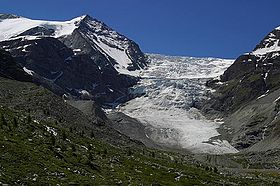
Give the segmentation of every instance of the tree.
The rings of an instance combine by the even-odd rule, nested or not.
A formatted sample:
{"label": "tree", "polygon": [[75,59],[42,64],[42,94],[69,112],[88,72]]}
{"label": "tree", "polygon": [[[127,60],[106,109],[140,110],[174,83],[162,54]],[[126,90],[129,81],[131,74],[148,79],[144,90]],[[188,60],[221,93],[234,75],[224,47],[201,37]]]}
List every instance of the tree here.
{"label": "tree", "polygon": [[1,115],[0,128],[3,129],[3,124],[4,126],[3,121],[3,115],[1,113]]}
{"label": "tree", "polygon": [[89,151],[88,160],[91,161],[93,160],[93,157],[91,153]]}
{"label": "tree", "polygon": [[218,173],[218,171],[217,167],[214,167],[214,173]]}
{"label": "tree", "polygon": [[61,145],[61,151],[65,152],[66,150],[67,152],[67,148],[65,144],[63,142]]}
{"label": "tree", "polygon": [[51,139],[51,145],[54,146],[56,141],[55,137],[52,135],[50,141]]}
{"label": "tree", "polygon": [[17,118],[15,116],[13,119],[13,127],[15,128],[19,127],[18,126]]}
{"label": "tree", "polygon": [[88,151],[91,151],[92,149],[92,145],[90,143],[88,146]]}
{"label": "tree", "polygon": [[94,133],[95,132],[91,131],[90,136],[92,138],[94,138]]}
{"label": "tree", "polygon": [[68,138],[67,137],[65,130],[62,130],[62,138],[64,141]]}
{"label": "tree", "polygon": [[27,119],[27,123],[30,124],[32,120],[30,115],[28,115]]}
{"label": "tree", "polygon": [[133,154],[131,149],[129,147],[127,155],[130,156]]}
{"label": "tree", "polygon": [[80,136],[83,137],[85,133],[83,130],[80,132]]}
{"label": "tree", "polygon": [[76,151],[76,147],[75,144],[71,144],[72,151],[75,152]]}
{"label": "tree", "polygon": [[7,126],[8,125],[6,120],[3,114],[1,114],[1,122],[3,126]]}

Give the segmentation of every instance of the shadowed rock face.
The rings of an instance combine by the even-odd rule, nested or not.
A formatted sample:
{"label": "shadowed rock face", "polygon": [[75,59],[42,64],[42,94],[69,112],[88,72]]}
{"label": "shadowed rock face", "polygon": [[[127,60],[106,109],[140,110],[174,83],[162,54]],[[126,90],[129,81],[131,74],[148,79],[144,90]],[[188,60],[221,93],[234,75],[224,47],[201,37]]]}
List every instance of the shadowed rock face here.
{"label": "shadowed rock face", "polygon": [[[221,77],[221,82],[224,84],[218,86],[217,98],[214,105],[218,110],[225,111],[230,111],[234,110],[238,108],[242,105],[249,102],[266,93],[267,91],[272,92],[280,87],[280,47],[279,49],[280,30],[276,29],[270,33],[257,45],[253,51],[247,54],[244,54],[237,58],[233,64],[227,69]],[[215,86],[215,83],[211,85]]]}
{"label": "shadowed rock face", "polygon": [[32,77],[25,73],[21,67],[21,66],[17,64],[13,58],[10,53],[3,50],[0,50],[0,76],[3,77],[16,80],[25,81],[32,81]]}
{"label": "shadowed rock face", "polygon": [[226,116],[224,127],[220,129],[226,133],[233,146],[240,150],[245,149],[249,151],[262,151],[280,148],[278,144],[280,137],[278,132],[280,128],[279,121],[279,109],[280,73],[280,50],[279,46],[280,32],[278,28],[276,28],[263,39],[255,48],[252,52],[240,56],[224,73],[221,77],[220,82],[216,81],[208,82],[208,85],[218,90],[213,95],[212,99],[207,102],[206,103],[203,109],[205,113],[212,114],[216,114]]}
{"label": "shadowed rock face", "polygon": [[[32,73],[34,80],[59,95],[67,94],[68,96],[80,99],[91,99],[101,104],[108,106],[113,106],[119,103],[130,99],[128,88],[136,84],[139,78],[132,76],[120,73],[115,65],[119,65],[116,59],[112,58],[110,52],[99,46],[104,46],[118,49],[118,52],[123,52],[131,62],[126,68],[127,72],[141,69],[146,66],[146,61],[144,55],[139,48],[137,44],[124,36],[116,32],[103,23],[88,16],[83,16],[80,20],[74,23],[76,27],[72,33],[68,35],[56,38],[55,33],[56,26],[51,23],[45,23],[40,26],[36,26],[19,34],[14,36],[9,40],[0,42],[0,47],[10,52],[20,66]],[[20,17],[13,17],[3,14],[2,17],[6,19],[18,18]]]}
{"label": "shadowed rock face", "polygon": [[13,19],[21,17],[16,15],[10,14],[0,14],[0,21],[4,19]]}
{"label": "shadowed rock face", "polygon": [[137,82],[137,78],[127,76],[120,74],[113,68],[104,66],[104,68],[100,70],[98,60],[94,60],[87,54],[74,54],[72,50],[55,38],[43,37],[44,38],[33,40],[22,40],[20,39],[2,42],[0,46],[5,47],[10,50],[11,54],[15,57],[16,60],[21,66],[34,72],[34,78],[40,83],[60,95],[65,93],[82,99],[93,99],[101,103],[112,102],[118,98],[127,96],[127,88],[131,86]]}
{"label": "shadowed rock face", "polygon": [[[115,64],[114,58],[113,60],[108,53],[98,46],[97,42],[105,42],[108,46],[124,51],[131,61],[131,64],[126,68],[130,71],[139,70],[144,68],[147,64],[144,55],[137,44],[133,41],[122,35],[118,33],[109,27],[104,23],[87,15],[80,21],[79,26],[72,34],[66,37],[61,39],[69,48],[76,49],[81,49],[81,53],[87,51],[87,53],[93,55],[93,57],[97,53],[104,55],[109,61],[111,65]],[[96,38],[98,37],[101,38],[100,41]]]}
{"label": "shadowed rock face", "polygon": [[[61,98],[55,95],[51,92],[40,86],[34,85],[33,83],[16,81],[0,77],[0,105],[11,109],[14,111],[21,113],[22,112],[29,113],[34,120],[40,121],[55,122],[59,124],[60,126],[75,129],[77,133],[83,132],[89,136],[91,132],[93,133],[95,138],[102,141],[115,145],[128,146],[135,145],[144,146],[140,143],[132,140],[125,136],[108,126],[109,121],[106,117],[102,111],[97,112],[93,115],[88,116],[82,113],[80,110],[76,109],[68,104]],[[100,108],[94,103],[91,104],[97,111]]]}
{"label": "shadowed rock face", "polygon": [[[95,138],[114,145],[121,145],[126,146],[135,145],[140,147],[144,147],[141,143],[132,140],[118,132],[109,126],[111,122],[99,106],[94,101],[73,101],[69,100],[68,104],[60,97],[40,86],[34,84],[32,81],[43,82],[41,78],[44,76],[50,78],[54,75],[50,70],[58,70],[62,69],[65,73],[66,77],[70,78],[71,71],[67,71],[70,67],[64,67],[65,63],[60,60],[69,56],[67,55],[72,55],[72,51],[59,41],[53,38],[44,38],[40,40],[27,40],[23,41],[19,40],[8,41],[3,43],[8,44],[18,49],[20,45],[29,47],[23,47],[24,51],[14,50],[11,47],[10,50],[16,58],[14,59],[10,53],[0,49],[0,104],[1,108],[6,107],[20,113],[23,112],[29,113],[32,117],[38,121],[45,120],[49,122],[56,122],[61,126],[74,129],[78,132],[83,132],[88,135],[94,135]],[[23,67],[35,69],[38,74],[28,75],[23,69]],[[57,66],[53,66],[52,61],[57,62]],[[79,110],[86,110],[85,115]],[[79,109],[76,109],[69,105],[73,105]],[[90,66],[84,69],[90,69]],[[40,70],[43,69],[51,69],[49,70]],[[32,60],[35,58],[40,60]],[[35,49],[31,50],[33,46]],[[45,50],[49,52],[42,52]],[[19,59],[18,63],[15,62]]]}
{"label": "shadowed rock face", "polygon": [[34,36],[50,36],[54,33],[54,29],[49,29],[44,27],[38,26],[33,28],[32,28],[22,33],[15,37],[22,36],[27,36],[25,35]]}

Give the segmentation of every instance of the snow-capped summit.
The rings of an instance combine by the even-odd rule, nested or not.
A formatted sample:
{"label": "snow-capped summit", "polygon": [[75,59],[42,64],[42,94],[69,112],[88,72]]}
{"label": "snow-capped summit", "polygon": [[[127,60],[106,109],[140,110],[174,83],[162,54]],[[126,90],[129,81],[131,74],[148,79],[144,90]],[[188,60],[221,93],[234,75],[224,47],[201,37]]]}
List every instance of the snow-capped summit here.
{"label": "snow-capped summit", "polygon": [[6,14],[0,14],[0,48],[9,51],[26,72],[33,75],[34,78],[46,87],[59,94],[68,94],[84,98],[83,91],[88,93],[86,97],[92,99],[105,103],[127,100],[128,88],[136,83],[140,72],[146,65],[146,61],[145,56],[135,42],[113,30],[104,23],[87,15],[81,16],[68,21],[56,21],[34,20],[14,15]]}
{"label": "snow-capped summit", "polygon": [[[22,38],[31,40],[46,37],[53,37],[62,40],[65,44],[76,52],[86,53],[89,52],[94,53],[98,52],[105,56],[119,73],[137,76],[136,70],[140,70],[146,66],[143,54],[136,43],[115,31],[102,22],[87,15],[80,16],[69,21],[54,21],[34,20],[18,16],[7,14],[0,14],[0,41]],[[81,40],[86,40],[86,43],[80,42]],[[76,42],[78,38],[79,42]]]}
{"label": "snow-capped summit", "polygon": [[[240,82],[245,82],[247,76],[254,74],[257,80],[260,79],[261,84],[258,89],[259,90],[254,90],[255,94],[249,94],[254,98],[259,96],[259,94],[263,94],[267,91],[271,89],[278,84],[274,80],[278,81],[278,77],[280,74],[279,68],[280,48],[280,27],[277,27],[270,32],[267,36],[262,39],[251,52],[242,55],[237,58],[235,62],[230,68],[226,70],[222,77],[222,81],[227,81],[238,78]],[[267,83],[272,80],[274,83]]]}
{"label": "snow-capped summit", "polygon": [[[89,47],[99,51],[101,53],[110,61],[114,60],[112,63],[116,70],[121,73],[135,76],[139,76],[139,70],[143,69],[146,65],[145,59],[143,54],[136,43],[119,33],[109,27],[104,23],[87,15],[82,17],[82,20],[78,23],[78,28],[73,32],[72,36],[77,37],[81,37],[91,43]],[[81,49],[81,51],[90,49],[79,43],[71,43],[69,46],[70,48]]]}
{"label": "snow-capped summit", "polygon": [[280,27],[277,27],[264,38],[256,47],[251,54],[259,56],[265,55],[271,53],[280,52],[280,46],[279,42],[280,38]]}
{"label": "snow-capped summit", "polygon": [[19,18],[21,17],[13,14],[0,14],[0,20],[8,19]]}
{"label": "snow-capped summit", "polygon": [[[59,37],[70,34],[78,27],[77,24],[83,17],[79,17],[74,19],[70,21],[62,22],[56,21],[52,21],[32,20],[27,18],[21,17],[11,16],[6,16],[6,18],[1,20],[0,18],[0,41],[15,39],[19,37],[26,37],[34,35],[39,37],[46,36]],[[39,31],[39,27],[42,30],[50,30],[49,34],[44,35],[46,34],[43,32],[39,32],[33,33],[27,31],[38,29]]]}
{"label": "snow-capped summit", "polygon": [[228,132],[230,143],[239,150],[245,148],[247,152],[252,151],[265,151],[279,148],[279,132],[280,128],[279,121],[279,107],[280,77],[280,27],[277,27],[270,32],[257,45],[254,50],[249,53],[239,56],[235,61],[224,73],[221,77],[221,82],[217,85],[215,82],[211,85],[217,89],[216,94],[205,104],[204,111],[210,113],[221,112],[228,117],[224,127]]}

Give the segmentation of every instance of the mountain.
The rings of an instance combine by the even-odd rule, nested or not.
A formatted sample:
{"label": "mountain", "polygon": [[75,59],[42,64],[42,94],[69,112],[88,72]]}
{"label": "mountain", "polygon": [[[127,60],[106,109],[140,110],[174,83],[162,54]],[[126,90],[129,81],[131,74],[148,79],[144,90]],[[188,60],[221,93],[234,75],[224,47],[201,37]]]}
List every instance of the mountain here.
{"label": "mountain", "polygon": [[32,81],[32,77],[25,72],[15,61],[11,55],[10,53],[0,49],[0,76],[3,77],[16,80],[25,81]]}
{"label": "mountain", "polygon": [[278,27],[266,36],[255,48],[252,52],[240,56],[224,73],[221,77],[220,81],[216,80],[208,82],[208,85],[214,88],[217,90],[210,101],[205,105],[204,110],[205,113],[217,115],[222,115],[226,117],[224,127],[222,130],[227,134],[227,137],[233,146],[240,150],[245,149],[248,151],[264,151],[278,149],[280,148],[280,139],[279,132],[280,128],[279,111],[280,79],[280,48],[279,44],[280,34],[280,28]]}
{"label": "mountain", "polygon": [[[158,55],[148,55],[150,69],[140,72],[146,65],[146,59],[136,44],[110,29],[103,23],[88,16],[84,16],[65,22],[36,21],[9,14],[0,14],[1,45],[0,56],[0,185],[199,185],[279,185],[279,163],[278,159],[279,150],[260,153],[242,153],[215,155],[208,154],[212,152],[237,152],[226,140],[221,139],[217,130],[218,122],[209,122],[199,111],[214,90],[204,84],[217,86],[223,84],[216,79],[210,82],[208,80],[222,73],[232,61],[210,58],[173,57]],[[113,105],[117,102],[128,100],[131,96],[141,96],[123,105],[119,109],[136,117],[132,118],[122,113],[110,113],[110,120],[97,103]],[[170,141],[174,148],[173,142],[179,142],[179,147],[198,152],[207,152],[207,154],[191,154],[181,149],[180,153],[151,149],[144,146],[162,148],[161,143]],[[138,75],[142,76],[138,85],[134,84],[139,81]],[[276,170],[265,170],[272,167]],[[259,117],[258,123],[264,119]]]}
{"label": "mountain", "polygon": [[[96,109],[96,105],[92,105],[87,101],[88,107],[94,109],[85,114],[68,104],[62,98],[55,95],[42,87],[29,82],[22,82],[0,77],[0,158],[0,185],[47,185],[52,184],[75,185],[127,185],[131,184],[142,185],[198,185],[203,182],[211,185],[234,184],[255,184],[260,183],[266,185],[279,184],[280,179],[270,178],[268,173],[262,172],[254,172],[254,179],[249,178],[252,174],[243,172],[241,176],[233,176],[222,169],[195,160],[192,155],[175,153],[146,148],[142,144],[123,135],[108,126],[109,120]],[[3,54],[0,53],[0,63],[2,64]],[[5,68],[4,64],[1,68]]]}
{"label": "mountain", "polygon": [[[66,101],[46,89],[31,82],[23,82],[15,80],[19,75],[31,77],[18,67],[9,53],[1,51],[0,56],[1,71],[5,72],[5,77],[0,76],[0,162],[1,166],[0,173],[0,185],[47,185],[51,184],[70,185],[168,185],[198,185],[204,182],[211,185],[234,184],[253,184],[260,183],[267,185],[280,182],[278,179],[270,179],[266,173],[257,173],[253,180],[242,176],[238,177],[228,174],[223,170],[211,165],[201,163],[195,160],[192,155],[175,153],[147,148],[142,144],[118,132],[109,126],[111,122],[94,102],[87,100],[81,100],[77,102]],[[84,113],[70,105],[77,107],[83,107]],[[246,172],[241,175],[251,175]]]}
{"label": "mountain", "polygon": [[116,102],[120,102],[129,99],[128,89],[138,81],[139,71],[146,67],[146,60],[144,55],[137,44],[131,40],[113,30],[103,23],[87,15],[76,18],[69,21],[49,21],[33,20],[13,15],[2,14],[0,17],[0,47],[5,50],[9,51],[16,60],[17,63],[39,83],[51,90],[59,95],[65,94],[69,97],[74,97],[80,99],[92,99],[102,104],[112,106]]}

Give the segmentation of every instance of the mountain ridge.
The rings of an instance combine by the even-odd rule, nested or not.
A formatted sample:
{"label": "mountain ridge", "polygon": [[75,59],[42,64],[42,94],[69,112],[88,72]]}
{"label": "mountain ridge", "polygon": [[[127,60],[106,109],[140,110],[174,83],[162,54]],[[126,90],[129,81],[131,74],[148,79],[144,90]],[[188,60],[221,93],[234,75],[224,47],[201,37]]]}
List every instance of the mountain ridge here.
{"label": "mountain ridge", "polygon": [[[131,87],[137,83],[139,79],[137,70],[146,66],[140,58],[145,57],[137,46],[116,33],[112,33],[101,26],[100,31],[92,29],[95,23],[88,20],[85,25],[65,37],[50,37],[57,31],[51,23],[47,26],[36,25],[7,40],[0,42],[0,46],[9,52],[0,50],[0,70],[4,69],[4,78],[0,77],[0,150],[1,155],[0,184],[22,185],[43,184],[54,184],[77,185],[81,184],[98,185],[206,185],[249,185],[274,185],[279,184],[279,163],[278,159],[279,129],[273,130],[278,123],[277,115],[280,109],[279,96],[277,91],[259,98],[249,105],[228,117],[224,126],[229,126],[236,131],[226,133],[229,141],[237,148],[245,151],[234,154],[221,155],[199,154],[183,154],[146,148],[142,143],[150,147],[161,148],[154,141],[165,142],[170,138],[186,140],[193,143],[182,145],[200,150],[198,146],[213,146],[219,149],[227,140],[209,138],[220,134],[216,130],[217,126],[210,123],[196,122],[205,118],[197,109],[204,107],[202,100],[206,100],[213,89],[205,89],[205,79],[212,78],[221,72],[226,66],[215,63],[215,59],[201,60],[184,57],[177,60],[182,64],[189,60],[190,66],[176,63],[174,58],[160,55],[161,61],[155,57],[154,62],[159,63],[146,71],[147,75],[142,78],[143,84],[135,88],[136,96],[143,95],[143,86],[149,87],[147,95],[140,97],[146,102],[137,102],[129,108],[134,112],[138,106],[145,113],[151,114],[147,119],[154,119],[155,128],[151,128],[147,133],[139,121],[119,113],[111,115],[109,120],[96,102],[113,107],[131,98]],[[135,52],[133,68],[128,69],[129,65],[117,68],[118,62],[110,52],[120,52],[128,58],[129,51],[124,49],[123,43],[130,42],[131,53]],[[229,92],[227,81],[215,79],[207,84],[219,88],[223,87],[225,92]],[[20,75],[32,78],[38,85],[28,82],[20,82],[13,79],[26,80],[21,77],[17,78],[17,71]],[[158,128],[158,120],[163,118],[163,124],[169,124],[163,128]],[[180,132],[171,129],[175,127],[185,129],[182,137]],[[237,126],[235,122],[246,119],[252,119]],[[121,74],[125,68],[130,73],[136,71],[136,74]],[[15,16],[5,15],[9,19],[22,19]],[[250,111],[254,114],[244,115],[244,111]],[[119,43],[110,43],[116,37]],[[268,113],[272,114],[270,118],[263,117]],[[160,112],[153,112],[160,106]],[[190,109],[188,114],[187,118],[185,109]],[[259,153],[260,148],[267,151]],[[257,80],[249,75],[248,79]],[[276,121],[268,123],[272,118]],[[238,68],[232,67],[233,72]],[[237,152],[233,150],[223,152]],[[100,36],[95,32],[101,32]]]}
{"label": "mountain ridge", "polygon": [[[194,159],[193,155],[176,153],[146,148],[140,143],[135,141],[111,128],[103,113],[98,111],[89,101],[90,107],[85,114],[69,105],[66,101],[44,88],[29,82],[22,82],[0,77],[0,150],[1,157],[0,184],[22,185],[55,184],[71,185],[75,184],[104,185],[134,184],[139,185],[175,185],[179,184],[183,185],[207,183],[212,185],[233,184],[254,184],[261,183],[267,185],[279,184],[279,179],[271,176],[269,172],[245,172],[233,176],[230,171],[224,170],[215,164],[203,163]],[[221,165],[227,164],[228,161],[235,166],[242,168],[240,163],[235,162],[236,156],[231,161],[221,157]],[[242,156],[238,156],[238,161],[246,161]],[[206,156],[207,160],[213,162],[212,156]],[[203,154],[200,159],[204,160]],[[0,52],[0,63],[2,58]],[[249,176],[253,176],[252,180]]]}
{"label": "mountain ridge", "polygon": [[136,43],[115,31],[102,22],[87,15],[81,16],[65,22],[33,20],[17,16],[5,15],[5,19],[0,22],[0,47],[10,52],[18,64],[28,73],[33,76],[36,81],[61,96],[65,93],[67,97],[72,97],[80,99],[92,99],[101,104],[111,107],[130,98],[128,88],[136,84],[141,69],[145,68],[147,63],[144,55]]}
{"label": "mountain ridge", "polygon": [[[121,50],[126,50],[126,48],[130,48],[129,45],[132,45],[136,48],[135,51],[131,51],[126,53],[130,59],[125,63],[133,62],[135,61],[130,53],[133,52],[141,52],[138,45],[131,40],[120,34],[109,27],[103,22],[89,16],[90,15],[85,15],[74,18],[69,21],[54,21],[34,20],[18,16],[11,17],[10,15],[6,15],[7,18],[3,19],[0,23],[0,28],[1,32],[0,37],[0,41],[7,40],[18,37],[37,36],[33,33],[27,31],[33,30],[34,33],[34,28],[41,29],[49,30],[49,33],[45,32],[38,32],[35,34],[40,34],[39,37],[48,36],[58,38],[62,37],[66,37],[72,34],[77,30],[85,36],[88,41],[92,41],[97,40],[91,44],[97,45],[105,42],[105,46],[109,44]],[[137,57],[139,58],[143,58],[134,68],[130,67],[131,71],[135,70],[139,70],[145,66],[144,57]],[[99,48],[106,54],[115,60],[120,63],[116,58],[117,56],[112,57],[113,56],[108,55],[110,48],[103,48],[99,45]],[[102,36],[102,41],[99,40],[99,35]],[[5,29],[1,29],[1,25],[6,27]],[[36,39],[34,37],[30,39]],[[126,73],[123,70],[122,73]],[[87,31],[89,33],[87,36]],[[76,48],[72,48],[73,50]]]}
{"label": "mountain ridge", "polygon": [[247,151],[265,151],[279,149],[278,141],[280,137],[277,131],[279,131],[279,105],[278,101],[280,86],[280,49],[279,45],[280,35],[280,31],[278,27],[267,34],[253,50],[249,53],[244,54],[237,58],[233,64],[225,71],[220,80],[216,80],[208,82],[209,86],[217,90],[213,95],[212,99],[208,101],[203,109],[205,113],[214,116],[223,116],[225,119],[223,127],[220,130],[224,132],[229,140],[237,149]]}

